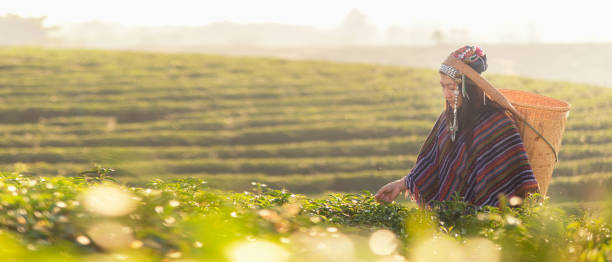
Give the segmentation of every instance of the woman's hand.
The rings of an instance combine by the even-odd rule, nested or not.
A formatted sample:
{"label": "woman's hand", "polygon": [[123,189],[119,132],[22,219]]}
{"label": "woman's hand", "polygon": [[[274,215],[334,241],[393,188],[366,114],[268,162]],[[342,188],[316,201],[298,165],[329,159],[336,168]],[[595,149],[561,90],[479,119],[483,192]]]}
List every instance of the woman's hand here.
{"label": "woman's hand", "polygon": [[397,180],[389,183],[380,188],[376,194],[375,195],[375,199],[379,202],[385,202],[389,203],[395,200],[399,194],[407,189],[406,187],[404,178]]}

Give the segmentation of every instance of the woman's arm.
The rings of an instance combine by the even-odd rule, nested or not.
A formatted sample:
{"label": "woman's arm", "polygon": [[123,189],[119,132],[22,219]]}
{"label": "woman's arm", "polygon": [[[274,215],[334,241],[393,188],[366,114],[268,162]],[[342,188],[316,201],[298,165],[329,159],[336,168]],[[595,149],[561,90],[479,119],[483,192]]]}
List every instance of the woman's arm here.
{"label": "woman's arm", "polygon": [[376,200],[380,202],[391,202],[396,199],[399,194],[404,191],[409,190],[409,192],[414,198],[419,190],[414,185],[415,179],[420,178],[424,175],[432,176],[433,173],[437,172],[437,142],[438,138],[437,136],[439,127],[443,124],[442,118],[445,116],[443,111],[438,118],[426,140],[422,146],[418,155],[415,165],[407,176],[389,183],[380,188],[375,195]]}

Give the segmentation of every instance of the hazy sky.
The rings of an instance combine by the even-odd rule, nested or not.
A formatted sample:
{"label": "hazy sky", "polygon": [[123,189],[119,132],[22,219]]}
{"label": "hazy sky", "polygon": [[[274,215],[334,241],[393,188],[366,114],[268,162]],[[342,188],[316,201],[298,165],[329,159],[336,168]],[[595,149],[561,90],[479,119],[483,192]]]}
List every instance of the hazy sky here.
{"label": "hazy sky", "polygon": [[225,21],[240,23],[258,23],[271,22],[302,25],[310,25],[323,29],[333,28],[338,26],[351,9],[357,8],[369,17],[369,21],[383,30],[391,25],[436,27],[446,31],[455,28],[466,28],[474,35],[484,35],[506,29],[512,26],[527,31],[532,27],[538,35],[538,40],[545,42],[563,42],[612,41],[612,32],[605,25],[612,13],[605,1],[586,0],[570,1],[507,0],[503,1],[487,0],[458,1],[444,0],[396,0],[352,0],[348,1],[328,0],[310,0],[306,1],[276,0],[170,0],[162,1],[140,0],[2,0],[0,15],[11,13],[23,16],[48,16],[47,24],[54,25],[95,20],[134,25],[204,25],[212,22]]}

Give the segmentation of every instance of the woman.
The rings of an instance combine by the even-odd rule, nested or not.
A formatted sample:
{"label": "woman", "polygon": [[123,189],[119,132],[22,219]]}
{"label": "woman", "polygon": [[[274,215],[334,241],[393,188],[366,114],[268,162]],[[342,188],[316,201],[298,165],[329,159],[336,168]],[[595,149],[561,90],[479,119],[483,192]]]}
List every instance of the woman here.
{"label": "woman", "polygon": [[[450,200],[456,193],[466,201],[478,206],[491,205],[496,207],[499,203],[499,196],[503,195],[508,198],[515,196],[525,198],[529,193],[538,192],[538,186],[528,160],[522,140],[515,124],[498,105],[491,101],[475,83],[460,71],[446,64],[440,67],[440,82],[446,102],[446,109],[439,117],[421,149],[414,167],[404,178],[389,183],[380,188],[374,197],[380,202],[392,202],[401,192],[406,191],[421,205],[426,205],[435,200]],[[450,54],[480,74],[487,69],[486,55],[479,46],[465,46]]]}

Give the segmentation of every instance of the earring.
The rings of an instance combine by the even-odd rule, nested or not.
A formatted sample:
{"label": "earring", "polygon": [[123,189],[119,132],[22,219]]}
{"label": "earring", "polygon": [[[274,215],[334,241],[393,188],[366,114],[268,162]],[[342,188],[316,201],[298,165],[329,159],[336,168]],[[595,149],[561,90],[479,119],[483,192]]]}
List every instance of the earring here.
{"label": "earring", "polygon": [[483,90],[483,105],[486,105],[486,94]]}
{"label": "earring", "polygon": [[453,142],[455,141],[456,133],[457,129],[458,131],[457,122],[457,113],[458,97],[459,91],[456,89],[454,92],[455,98],[453,110],[453,121],[450,127],[449,126],[449,130],[451,134],[451,141]]}

